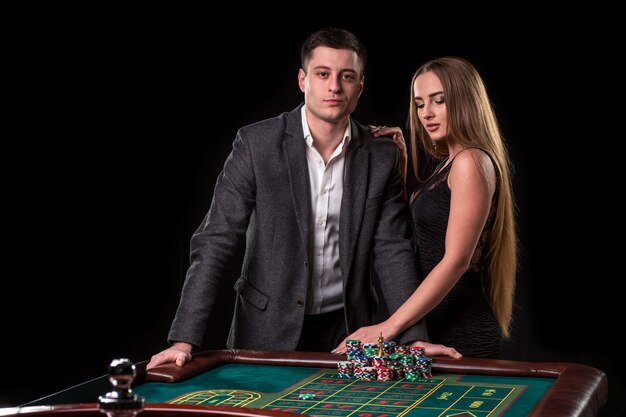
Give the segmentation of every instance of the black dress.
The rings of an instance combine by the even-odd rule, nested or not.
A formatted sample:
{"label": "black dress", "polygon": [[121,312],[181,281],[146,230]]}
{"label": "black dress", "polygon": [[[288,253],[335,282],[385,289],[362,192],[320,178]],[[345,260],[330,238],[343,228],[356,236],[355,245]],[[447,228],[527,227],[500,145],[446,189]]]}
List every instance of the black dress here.
{"label": "black dress", "polygon": [[[457,283],[443,301],[425,317],[431,342],[453,347],[466,357],[484,357],[497,358],[501,356],[503,336],[483,289],[484,256],[480,256],[482,244],[491,227],[494,207],[484,229],[476,252],[468,271],[463,274]],[[420,187],[416,196],[410,205],[414,228],[418,276],[420,283],[443,258],[445,250],[445,238],[450,208],[451,192],[446,181],[452,165],[452,162],[436,173]]]}

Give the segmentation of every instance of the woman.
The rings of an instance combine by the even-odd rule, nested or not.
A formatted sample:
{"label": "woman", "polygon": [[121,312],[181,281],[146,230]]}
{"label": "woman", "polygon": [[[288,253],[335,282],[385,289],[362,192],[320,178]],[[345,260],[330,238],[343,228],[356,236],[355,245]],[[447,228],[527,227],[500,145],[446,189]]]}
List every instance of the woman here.
{"label": "woman", "polygon": [[[425,317],[431,342],[454,347],[465,357],[500,357],[503,338],[509,338],[517,265],[517,244],[509,158],[482,79],[472,64],[462,58],[446,57],[427,62],[416,71],[411,84],[410,131],[414,172],[419,173],[417,145],[421,146],[426,154],[442,162],[410,198],[410,208],[414,225],[419,287],[391,317],[380,324],[361,328],[346,338],[374,343],[382,332],[384,339],[394,339],[405,329]],[[371,127],[375,136],[391,136],[404,155],[403,171],[406,179],[407,152],[400,127]],[[334,351],[345,352],[345,342]]]}

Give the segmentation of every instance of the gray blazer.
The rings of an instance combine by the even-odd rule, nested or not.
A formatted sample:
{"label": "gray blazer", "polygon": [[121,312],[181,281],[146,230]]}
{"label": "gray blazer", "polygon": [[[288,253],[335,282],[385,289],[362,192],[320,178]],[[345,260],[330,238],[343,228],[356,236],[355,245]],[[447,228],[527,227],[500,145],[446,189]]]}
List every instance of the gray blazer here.
{"label": "gray blazer", "polygon": [[[169,341],[185,341],[200,348],[208,321],[224,319],[211,315],[224,284],[233,285],[237,293],[234,316],[228,340],[228,348],[267,350],[294,350],[298,342],[304,318],[310,267],[309,251],[311,221],[309,177],[300,111],[302,104],[295,110],[242,128],[238,131],[232,150],[217,181],[210,210],[191,240],[191,263],[182,292],[180,303],[168,337]],[[373,137],[364,126],[352,121],[352,137],[346,154],[344,192],[341,203],[339,248],[348,335],[363,326],[372,324],[372,315],[376,300],[370,274],[372,264],[379,277],[384,299],[390,311],[395,311],[416,289],[417,283],[414,253],[409,239],[407,218],[398,166],[398,150],[390,140]],[[427,340],[425,325],[421,322],[403,333],[401,341]]]}

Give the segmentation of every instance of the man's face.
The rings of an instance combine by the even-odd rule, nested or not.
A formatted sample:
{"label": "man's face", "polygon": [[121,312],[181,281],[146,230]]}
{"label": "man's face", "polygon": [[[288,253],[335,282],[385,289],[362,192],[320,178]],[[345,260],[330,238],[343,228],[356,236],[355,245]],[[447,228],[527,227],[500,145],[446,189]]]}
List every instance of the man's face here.
{"label": "man's face", "polygon": [[306,107],[308,111],[307,117],[312,117],[328,123],[342,123],[355,110],[359,97],[363,89],[364,80],[356,52],[346,49],[335,49],[327,47],[317,47],[313,51],[307,65],[307,71],[300,69],[298,77],[300,89],[304,92]]}

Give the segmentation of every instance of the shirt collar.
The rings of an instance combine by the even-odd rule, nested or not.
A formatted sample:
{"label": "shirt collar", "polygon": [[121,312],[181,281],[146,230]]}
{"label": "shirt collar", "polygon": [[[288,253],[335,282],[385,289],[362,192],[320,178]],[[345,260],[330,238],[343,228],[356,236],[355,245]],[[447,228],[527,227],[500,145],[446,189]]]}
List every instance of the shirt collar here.
{"label": "shirt collar", "polygon": [[[306,105],[303,105],[301,109],[301,115],[303,132],[305,140],[308,146],[311,147],[313,146],[313,139],[310,132],[306,115],[306,111],[305,109]],[[351,123],[350,118],[344,133],[344,138],[338,147],[339,152],[341,152],[344,145],[348,144],[351,138]]]}

